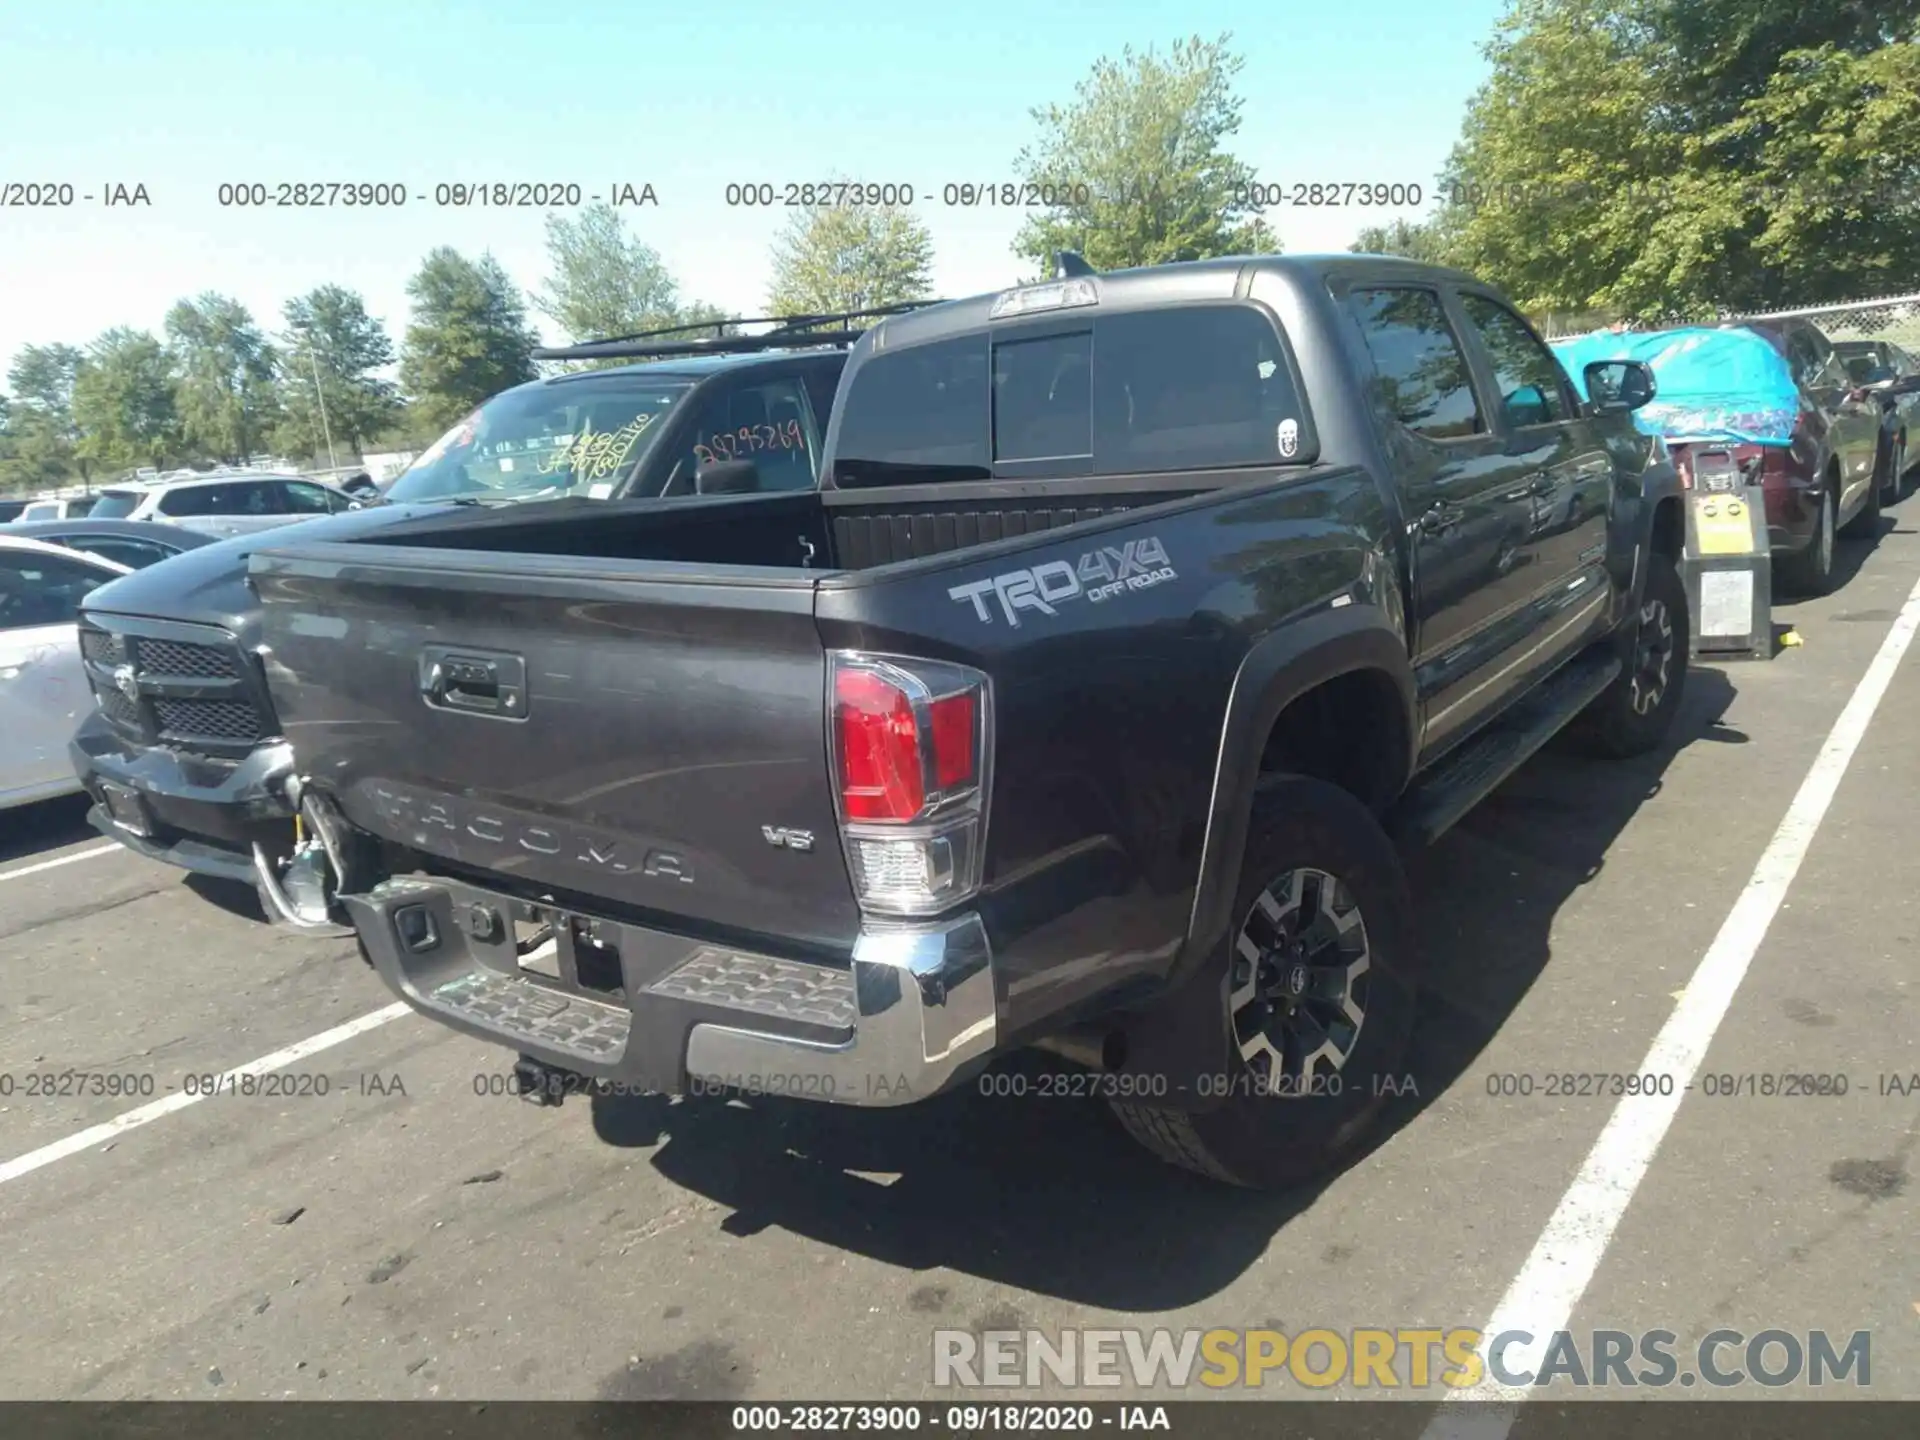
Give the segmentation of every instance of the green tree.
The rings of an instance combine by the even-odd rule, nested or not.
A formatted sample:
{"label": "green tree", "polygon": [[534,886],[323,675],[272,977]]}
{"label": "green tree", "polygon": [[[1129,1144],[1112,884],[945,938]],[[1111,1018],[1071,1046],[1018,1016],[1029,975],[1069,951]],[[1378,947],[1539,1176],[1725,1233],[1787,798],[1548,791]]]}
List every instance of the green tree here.
{"label": "green tree", "polygon": [[177,370],[176,399],[185,440],[195,451],[228,463],[241,464],[263,446],[277,419],[275,384],[276,353],[245,306],[235,300],[210,292],[195,299],[178,301],[166,316],[166,332]]}
{"label": "green tree", "polygon": [[486,398],[536,377],[531,355],[539,340],[527,323],[525,304],[520,292],[490,253],[474,263],[448,246],[432,251],[407,286],[414,312],[403,343],[400,380],[413,402],[410,416],[427,428],[444,429]]}
{"label": "green tree", "polygon": [[1015,252],[1049,274],[1056,251],[1077,250],[1098,270],[1238,254],[1278,253],[1279,243],[1251,203],[1255,171],[1224,148],[1240,127],[1243,102],[1231,84],[1244,63],[1224,36],[1209,42],[1194,36],[1173,46],[1169,55],[1125,49],[1118,60],[1104,57],[1078,85],[1072,103],[1036,108],[1032,113],[1042,135],[1016,158],[1016,170],[1029,183],[1050,189],[1066,202],[1030,216],[1015,241]]}
{"label": "green tree", "polygon": [[673,325],[681,319],[678,286],[655,251],[632,233],[618,210],[604,201],[586,205],[573,217],[551,214],[545,223],[550,272],[545,291],[533,297],[536,308],[556,323],[570,342],[579,343]]}
{"label": "green tree", "polygon": [[176,399],[173,367],[167,350],[153,334],[118,326],[106,332],[89,346],[88,356],[76,375],[73,390],[73,415],[82,435],[78,447],[80,455],[107,466],[164,465],[182,454],[185,441]]}
{"label": "green tree", "polygon": [[91,462],[76,453],[80,435],[72,414],[74,380],[85,357],[81,349],[68,345],[25,346],[10,364],[7,378],[14,395],[2,484],[37,487],[57,485],[75,476],[90,479]]}
{"label": "green tree", "polygon": [[1516,0],[1486,50],[1493,72],[1474,98],[1442,184],[1457,211],[1453,258],[1507,287],[1531,309],[1618,313],[1651,321],[1818,302],[1920,280],[1920,91],[1914,84],[1916,0],[1813,8],[1774,0]]}
{"label": "green tree", "polygon": [[1399,256],[1423,262],[1441,264],[1447,263],[1445,238],[1433,222],[1414,222],[1398,219],[1386,225],[1364,227],[1349,248],[1352,253]]}
{"label": "green tree", "polygon": [[288,455],[317,456],[327,452],[329,442],[356,453],[395,422],[399,408],[396,385],[374,373],[394,363],[394,345],[380,321],[368,314],[360,294],[336,285],[324,285],[286,302],[278,387],[282,419],[275,440]]}
{"label": "green tree", "polygon": [[905,207],[858,204],[843,206],[819,205],[793,210],[775,244],[768,306],[775,315],[825,314],[876,308],[928,297],[931,293],[932,239],[925,225]]}

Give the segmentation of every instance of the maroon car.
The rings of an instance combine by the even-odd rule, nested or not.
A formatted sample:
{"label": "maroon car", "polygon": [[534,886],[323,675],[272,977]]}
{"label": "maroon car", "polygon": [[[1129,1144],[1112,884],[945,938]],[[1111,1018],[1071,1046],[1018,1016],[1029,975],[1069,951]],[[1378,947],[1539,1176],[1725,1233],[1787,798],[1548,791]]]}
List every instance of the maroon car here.
{"label": "maroon car", "polygon": [[1883,497],[1895,493],[1896,477],[1878,472],[1889,467],[1882,432],[1888,417],[1879,400],[1859,389],[1828,337],[1815,324],[1798,318],[1728,322],[1762,336],[1786,359],[1801,400],[1791,446],[1676,444],[1671,447],[1684,484],[1689,487],[1739,483],[1735,475],[1762,486],[1776,570],[1786,587],[1805,595],[1825,594],[1834,584],[1834,538],[1870,538],[1876,533]]}

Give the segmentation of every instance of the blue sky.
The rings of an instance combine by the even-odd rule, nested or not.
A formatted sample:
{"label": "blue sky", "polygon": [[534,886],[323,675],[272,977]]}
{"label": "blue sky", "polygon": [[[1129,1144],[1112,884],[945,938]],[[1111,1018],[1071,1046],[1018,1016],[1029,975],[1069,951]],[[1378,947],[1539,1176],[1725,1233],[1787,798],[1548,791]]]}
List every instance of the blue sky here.
{"label": "blue sky", "polygon": [[[329,281],[359,290],[398,340],[406,321],[405,281],[434,245],[493,252],[525,289],[545,279],[542,211],[435,208],[436,183],[492,180],[576,183],[589,195],[619,182],[652,183],[660,205],[629,213],[691,297],[759,313],[769,280],[769,249],[784,213],[726,207],[726,183],[848,177],[913,184],[934,239],[937,293],[978,293],[1016,280],[1012,213],[945,209],[937,195],[944,183],[1003,179],[1034,132],[1032,106],[1062,101],[1099,55],[1229,30],[1247,63],[1238,80],[1246,118],[1233,147],[1268,181],[1432,182],[1485,67],[1478,50],[1499,15],[1500,0],[1372,0],[1365,8],[1283,0],[1206,0],[1178,7],[1135,0],[1093,5],[979,0],[948,7],[856,0],[826,3],[467,0],[464,4],[355,0],[169,0],[169,4],[14,0],[0,10],[0,181],[70,182],[83,195],[115,182],[146,185],[150,208],[0,209],[0,364],[26,343],[85,342],[116,323],[156,330],[174,299],[212,289],[240,298],[272,330],[284,299]],[[415,196],[402,210],[232,210],[217,204],[222,181],[403,181]],[[1290,252],[1344,248],[1361,226],[1408,212],[1275,208],[1268,214]]]}

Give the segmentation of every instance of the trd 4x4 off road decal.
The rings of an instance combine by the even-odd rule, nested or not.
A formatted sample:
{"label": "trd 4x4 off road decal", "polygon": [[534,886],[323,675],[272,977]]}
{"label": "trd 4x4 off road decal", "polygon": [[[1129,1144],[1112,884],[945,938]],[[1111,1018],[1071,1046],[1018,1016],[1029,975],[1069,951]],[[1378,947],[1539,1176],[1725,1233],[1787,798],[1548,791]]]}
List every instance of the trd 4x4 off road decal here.
{"label": "trd 4x4 off road decal", "polygon": [[1063,560],[1053,560],[951,588],[948,595],[956,601],[971,603],[980,621],[991,624],[993,618],[987,599],[994,596],[1010,627],[1020,627],[1019,610],[1031,610],[1053,617],[1061,603],[1083,598],[1098,604],[1125,592],[1141,590],[1177,578],[1158,537],[1127,541],[1122,548],[1105,547],[1083,554],[1076,565]]}

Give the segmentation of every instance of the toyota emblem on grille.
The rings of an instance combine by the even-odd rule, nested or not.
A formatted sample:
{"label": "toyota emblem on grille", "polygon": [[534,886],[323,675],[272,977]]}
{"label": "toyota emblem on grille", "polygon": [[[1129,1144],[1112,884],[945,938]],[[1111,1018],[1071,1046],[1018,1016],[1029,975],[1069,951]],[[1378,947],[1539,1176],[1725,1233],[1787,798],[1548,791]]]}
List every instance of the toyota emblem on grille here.
{"label": "toyota emblem on grille", "polygon": [[139,687],[134,668],[131,664],[122,664],[115,667],[112,673],[113,684],[128,701],[138,700]]}

